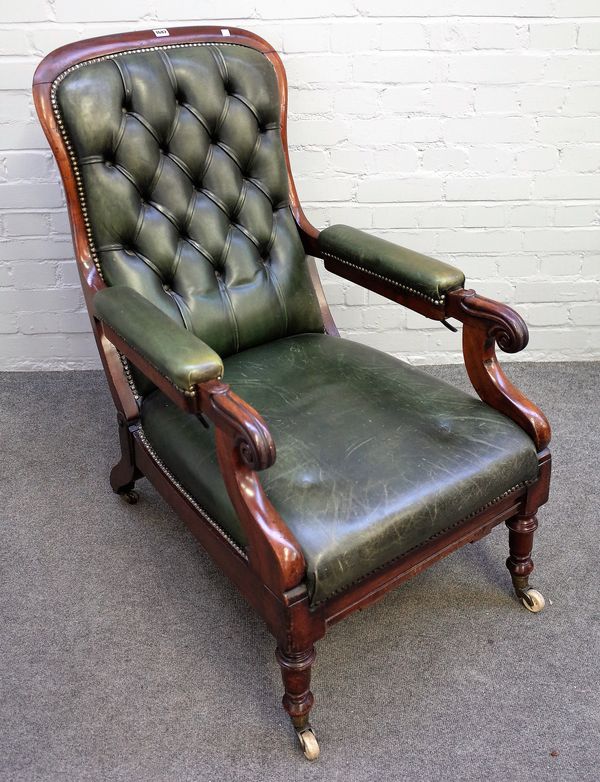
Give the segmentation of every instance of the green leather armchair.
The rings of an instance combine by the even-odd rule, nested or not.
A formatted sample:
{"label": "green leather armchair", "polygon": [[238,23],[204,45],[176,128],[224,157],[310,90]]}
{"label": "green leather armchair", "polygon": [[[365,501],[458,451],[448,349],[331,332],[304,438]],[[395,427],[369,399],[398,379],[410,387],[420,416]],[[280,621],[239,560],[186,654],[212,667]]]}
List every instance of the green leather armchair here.
{"label": "green leather armchair", "polygon": [[[464,274],[451,266],[342,225],[317,231],[305,218],[293,183],[286,146],[286,80],[280,58],[265,41],[244,30],[199,27],[174,29],[158,41],[152,30],[94,39],[63,47],[42,60],[33,82],[36,106],[65,183],[77,261],[97,343],[116,405],[122,457],[109,476],[113,490],[135,504],[135,482],[144,475],[152,482],[262,617],[275,637],[284,686],[283,700],[307,757],[316,758],[319,748],[308,718],[314,700],[309,685],[315,645],[330,624],[363,607],[445,555],[505,522],[510,530],[508,568],[518,597],[533,613],[543,608],[543,597],[528,584],[537,508],[547,500],[550,474],[549,425],[540,410],[512,386],[497,363],[494,345],[513,353],[527,345],[527,327],[513,310],[464,288]],[[447,317],[461,321],[465,364],[479,400],[389,356],[339,337],[316,273],[315,256],[331,271],[446,325]]]}

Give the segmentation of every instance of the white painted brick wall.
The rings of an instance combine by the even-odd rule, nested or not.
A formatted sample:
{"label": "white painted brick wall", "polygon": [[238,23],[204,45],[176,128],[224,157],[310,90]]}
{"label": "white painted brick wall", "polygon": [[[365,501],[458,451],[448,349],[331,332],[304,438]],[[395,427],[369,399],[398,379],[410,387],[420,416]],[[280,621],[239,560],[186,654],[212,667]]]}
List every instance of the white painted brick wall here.
{"label": "white painted brick wall", "polygon": [[[34,114],[29,86],[36,63],[51,49],[73,40],[130,29],[199,22],[248,27],[269,40],[283,55],[290,83],[290,136],[292,161],[307,213],[319,227],[341,221],[456,264],[465,270],[470,284],[484,294],[515,305],[531,326],[530,348],[516,358],[539,360],[600,359],[600,0],[304,0],[300,3],[265,0],[109,0],[89,4],[76,0],[23,0],[3,3],[0,22],[0,368],[61,368],[98,366],[74,264],[63,195],[55,167]],[[460,361],[460,339],[436,323],[324,273],[325,289],[342,333],[418,363]]]}

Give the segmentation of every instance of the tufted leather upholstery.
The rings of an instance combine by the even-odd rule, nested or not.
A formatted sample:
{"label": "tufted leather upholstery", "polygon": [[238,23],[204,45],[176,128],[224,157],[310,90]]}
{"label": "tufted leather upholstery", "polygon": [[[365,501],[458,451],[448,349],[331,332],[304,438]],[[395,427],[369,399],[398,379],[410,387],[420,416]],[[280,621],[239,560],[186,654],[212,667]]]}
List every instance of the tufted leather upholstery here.
{"label": "tufted leather upholstery", "polygon": [[223,356],[287,335],[323,330],[322,319],[306,267],[304,251],[288,205],[288,184],[279,124],[279,97],[274,69],[264,55],[252,49],[232,44],[192,44],[129,52],[92,61],[65,74],[56,91],[58,107],[81,174],[97,262],[107,284],[132,287]]}

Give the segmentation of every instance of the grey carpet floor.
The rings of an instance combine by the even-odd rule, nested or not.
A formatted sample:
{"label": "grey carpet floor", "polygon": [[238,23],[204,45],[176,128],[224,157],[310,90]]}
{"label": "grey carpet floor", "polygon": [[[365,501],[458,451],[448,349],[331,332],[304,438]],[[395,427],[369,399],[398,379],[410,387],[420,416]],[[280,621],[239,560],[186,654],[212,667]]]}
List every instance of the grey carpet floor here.
{"label": "grey carpet floor", "polygon": [[[96,372],[0,375],[1,500],[0,511],[0,780],[255,781],[284,780],[598,780],[600,776],[600,620],[598,455],[600,364],[511,365],[510,376],[545,409],[553,424],[554,479],[550,503],[540,512],[534,583],[551,603],[543,614],[531,615],[514,600],[505,566],[507,538],[504,528],[454,554],[373,606],[334,627],[318,645],[313,680],[316,704],[312,714],[323,754],[315,765],[302,758],[280,703],[281,688],[272,639],[258,619],[149,484],[141,481],[142,502],[129,507],[111,493],[106,476],[118,453],[114,412],[103,376]],[[461,368],[447,367],[428,371],[467,388]]]}

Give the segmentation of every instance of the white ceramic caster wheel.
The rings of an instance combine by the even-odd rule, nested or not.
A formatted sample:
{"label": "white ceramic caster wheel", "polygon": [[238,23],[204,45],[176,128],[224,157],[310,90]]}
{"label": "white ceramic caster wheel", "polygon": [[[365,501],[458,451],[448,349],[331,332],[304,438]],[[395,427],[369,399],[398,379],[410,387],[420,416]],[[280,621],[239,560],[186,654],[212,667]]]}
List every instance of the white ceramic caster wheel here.
{"label": "white ceramic caster wheel", "polygon": [[302,749],[306,758],[311,761],[315,760],[319,757],[320,749],[317,740],[312,728],[307,728],[297,733]]}
{"label": "white ceramic caster wheel", "polygon": [[524,590],[521,596],[521,600],[523,604],[530,612],[537,613],[543,610],[545,606],[545,600],[542,594],[537,589],[529,588]]}

